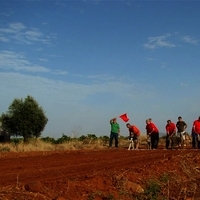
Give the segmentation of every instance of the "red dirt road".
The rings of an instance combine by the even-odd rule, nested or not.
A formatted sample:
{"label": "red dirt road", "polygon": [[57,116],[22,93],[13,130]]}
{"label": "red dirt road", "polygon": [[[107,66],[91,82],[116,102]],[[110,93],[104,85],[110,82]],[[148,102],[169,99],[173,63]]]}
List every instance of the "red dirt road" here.
{"label": "red dirt road", "polygon": [[[183,177],[183,181],[190,181],[191,174],[185,174],[182,170],[184,166],[188,172],[188,167],[195,168],[194,176],[197,177],[200,172],[200,150],[149,150],[127,151],[127,149],[122,148],[120,149],[92,150],[46,152],[5,153],[0,153],[0,199],[49,199],[85,200],[96,199],[119,199],[124,200],[133,199],[133,196],[129,195],[135,192],[132,183],[142,187],[145,185],[144,181],[153,177],[159,177],[165,173],[170,173],[178,178]],[[197,199],[199,194],[195,193],[195,198]]]}

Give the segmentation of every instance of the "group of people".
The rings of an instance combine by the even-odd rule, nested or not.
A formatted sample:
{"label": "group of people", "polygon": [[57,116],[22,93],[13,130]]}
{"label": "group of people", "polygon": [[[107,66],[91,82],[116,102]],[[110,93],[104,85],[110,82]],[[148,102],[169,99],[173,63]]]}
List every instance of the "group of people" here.
{"label": "group of people", "polygon": [[[174,147],[175,142],[176,142],[178,147],[180,148],[184,148],[187,132],[186,133],[187,125],[185,121],[184,122],[181,116],[179,116],[176,124],[171,121],[172,120],[167,120],[167,123],[165,128],[166,132],[166,146],[165,144],[166,149],[170,149],[169,148],[173,149]],[[151,118],[146,119],[146,127],[147,143],[148,149],[156,149],[158,148],[159,136],[159,131],[156,125],[153,123]],[[134,149],[138,150],[140,141],[140,136],[141,132],[140,131],[136,125],[132,125],[129,123],[127,123],[126,126],[127,127],[129,132],[129,136],[128,138],[130,142],[129,145],[128,150]],[[199,118],[193,122],[191,133],[192,139],[192,148],[196,149],[200,149],[200,115]],[[114,118],[110,120],[111,130],[109,143],[109,147],[112,147],[113,139],[115,140],[115,147],[118,147],[118,137],[120,134],[120,127],[118,123],[117,122],[117,118]]]}

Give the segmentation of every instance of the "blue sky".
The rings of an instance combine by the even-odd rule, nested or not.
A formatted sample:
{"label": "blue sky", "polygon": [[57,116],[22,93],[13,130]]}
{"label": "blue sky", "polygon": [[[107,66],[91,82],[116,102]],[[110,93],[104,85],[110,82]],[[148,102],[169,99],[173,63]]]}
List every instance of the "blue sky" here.
{"label": "blue sky", "polygon": [[[187,131],[190,132],[192,123],[200,114],[200,91],[199,87],[200,65],[200,1],[103,1],[99,0],[67,1],[53,1],[35,0],[25,1],[0,1],[0,77],[1,91],[0,112],[6,112],[9,106],[15,98],[24,98],[28,95],[33,96],[44,109],[49,120],[42,136],[60,137],[63,133],[67,135],[75,134],[78,136],[90,134],[103,135],[109,135],[110,129],[109,120],[126,112],[130,119],[130,123],[137,125],[141,132],[145,133],[145,120],[151,117],[161,132],[165,132],[166,120],[171,119],[174,123],[180,115],[188,125]],[[118,118],[121,129],[121,134],[125,136],[128,132],[123,121]]]}

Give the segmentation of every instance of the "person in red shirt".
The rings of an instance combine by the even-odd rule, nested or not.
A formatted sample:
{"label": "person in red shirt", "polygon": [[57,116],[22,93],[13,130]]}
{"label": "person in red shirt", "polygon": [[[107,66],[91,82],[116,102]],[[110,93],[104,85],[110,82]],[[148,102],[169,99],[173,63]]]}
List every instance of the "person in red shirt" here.
{"label": "person in red shirt", "polygon": [[139,143],[140,131],[135,125],[131,125],[130,123],[127,123],[126,126],[129,130],[129,140],[130,142],[128,150],[130,150],[132,146],[132,150],[136,149],[137,151],[139,147]]}
{"label": "person in red shirt", "polygon": [[152,122],[151,118],[150,118],[146,120],[146,129],[147,137],[150,137],[151,145],[151,149],[157,149],[159,140],[159,131],[155,124]]}
{"label": "person in red shirt", "polygon": [[196,119],[193,123],[193,130],[196,135],[195,135],[197,143],[197,148],[200,149],[200,115],[197,121]]}
{"label": "person in red shirt", "polygon": [[172,122],[170,121],[172,120],[167,120],[167,123],[165,129],[166,127],[166,149],[170,148],[169,147],[170,145],[172,150],[174,147],[174,137],[176,133],[176,125]]}

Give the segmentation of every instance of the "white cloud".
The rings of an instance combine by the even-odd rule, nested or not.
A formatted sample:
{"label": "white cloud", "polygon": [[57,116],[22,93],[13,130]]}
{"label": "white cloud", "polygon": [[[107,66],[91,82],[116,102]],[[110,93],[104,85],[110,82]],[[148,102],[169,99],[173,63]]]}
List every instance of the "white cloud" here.
{"label": "white cloud", "polygon": [[31,30],[25,32],[24,34],[26,38],[30,41],[42,42],[47,43],[48,43],[48,39],[46,38],[45,40],[44,37],[43,32],[42,34],[39,30],[35,29],[31,29]]}
{"label": "white cloud", "polygon": [[143,45],[146,49],[154,49],[164,47],[176,47],[177,45],[167,40],[167,39],[171,38],[172,39],[175,39],[171,37],[177,37],[178,35],[180,40],[180,37],[183,42],[195,45],[198,45],[198,40],[192,37],[188,36],[182,36],[184,37],[179,36],[176,32],[175,34],[166,34],[161,36],[155,37],[150,37],[148,38],[148,42]]}
{"label": "white cloud", "polygon": [[[57,69],[55,70],[51,70],[43,66],[38,65],[34,63],[32,63],[26,58],[24,54],[20,53],[16,53],[11,51],[0,51],[0,68],[2,72],[11,72],[9,73],[4,73],[5,76],[10,76],[19,77],[18,80],[24,80],[22,85],[31,86],[31,87],[37,84],[36,88],[42,89],[40,85],[48,85],[47,91],[50,92],[53,88],[55,93],[50,96],[58,96],[61,94],[70,94],[70,98],[76,94],[76,99],[81,99],[85,97],[99,93],[104,93],[113,94],[118,96],[130,98],[134,99],[138,96],[145,94],[146,97],[151,95],[147,86],[137,85],[127,79],[127,77],[124,78],[122,77],[116,81],[116,80],[113,76],[105,75],[90,75],[86,76],[78,74],[70,74],[71,79],[76,81],[78,76],[80,81],[85,84],[75,84],[55,80],[47,79],[41,77],[37,77],[34,73],[39,72],[51,74],[62,75],[68,75],[67,71]],[[33,76],[28,76],[20,74],[16,74],[16,72],[22,73],[28,72]],[[17,84],[12,84],[19,89],[21,86],[16,85],[21,83],[16,80]],[[33,92],[34,87],[28,90]],[[15,80],[16,78],[9,78],[9,80]],[[21,90],[25,90],[21,88]]]}
{"label": "white cloud", "polygon": [[146,59],[150,61],[155,61],[155,58],[147,57]]}
{"label": "white cloud", "polygon": [[100,80],[100,82],[104,81],[108,82],[106,81],[111,81],[115,80],[115,77],[109,75],[105,75],[104,73],[104,75],[100,74],[94,75],[90,75],[86,76],[81,74],[74,74],[74,76],[76,76],[80,78],[85,78],[90,79],[94,81],[99,82]]}
{"label": "white cloud", "polygon": [[9,24],[10,31],[11,30],[16,30],[14,31],[19,32],[25,29],[27,28],[23,25],[23,24],[19,22],[20,23],[13,23]]}
{"label": "white cloud", "polygon": [[[8,34],[16,34],[17,32],[18,31],[11,29],[13,28],[0,28],[0,34],[3,35],[4,33],[4,36],[9,37]],[[6,34],[6,35],[5,36],[5,34]]]}
{"label": "white cloud", "polygon": [[198,40],[195,39],[189,36],[183,36],[182,39],[184,42],[196,45],[198,45]]}
{"label": "white cloud", "polygon": [[68,2],[66,1],[58,0],[56,1],[55,2],[55,6],[57,6],[68,7]]}
{"label": "white cloud", "polygon": [[58,70],[54,70],[56,71],[52,72],[53,74],[62,75],[67,75],[69,73],[66,71]]}
{"label": "white cloud", "polygon": [[187,88],[189,85],[188,83],[181,83],[181,87]]}
{"label": "white cloud", "polygon": [[48,62],[48,60],[43,58],[39,58],[38,60],[42,62]]}
{"label": "white cloud", "polygon": [[0,54],[0,68],[6,70],[22,71],[31,72],[49,72],[50,70],[42,66],[36,65],[31,63],[27,60],[23,54],[15,53],[11,51],[1,51]]}
{"label": "white cloud", "polygon": [[[80,84],[56,80],[35,76],[25,75],[18,73],[6,73],[0,72],[0,81],[2,98],[0,104],[1,112],[5,112],[8,108],[9,104],[13,101],[14,98],[24,98],[28,95],[33,96],[43,108],[46,112],[49,121],[46,129],[45,130],[45,134],[54,134],[69,131],[75,126],[80,126],[85,132],[82,134],[86,134],[90,132],[100,131],[102,132],[97,134],[104,134],[103,129],[96,131],[97,121],[102,127],[109,126],[107,117],[114,116],[123,112],[127,111],[132,107],[132,103],[139,105],[145,99],[149,99],[150,96],[156,97],[156,94],[149,87],[142,85],[138,85],[133,82],[129,83],[121,81],[103,81],[98,83]],[[100,99],[108,99],[105,103]],[[110,100],[109,98],[113,96]]]}
{"label": "white cloud", "polygon": [[167,38],[168,38],[172,35],[168,34],[164,34],[166,35],[155,37],[150,37],[148,38],[148,42],[144,44],[144,47],[148,49],[152,49],[164,47],[176,47],[176,45],[168,41],[167,42]]}
{"label": "white cloud", "polygon": [[23,24],[19,22],[17,23],[11,23],[7,25],[7,27],[0,28],[0,35],[3,39],[0,40],[0,41],[5,42],[12,41],[23,44],[33,44],[33,42],[41,42],[49,45],[51,37],[48,35],[44,34],[39,30],[35,28],[28,28]]}
{"label": "white cloud", "polygon": [[6,12],[0,12],[0,16],[1,15],[8,17],[12,15],[13,13],[13,11],[10,11]]}
{"label": "white cloud", "polygon": [[10,40],[8,38],[1,36],[0,37],[0,41],[5,42],[9,42]]}
{"label": "white cloud", "polygon": [[[50,79],[37,76],[26,75],[18,73],[8,73],[0,72],[0,83],[3,87],[1,88],[4,93],[11,95],[16,94],[21,95],[25,93],[32,93],[36,96],[40,98],[42,97],[46,100],[52,102],[55,106],[56,104],[60,105],[60,102],[56,100],[61,100],[65,102],[69,101],[74,104],[83,100],[96,94],[108,95],[115,95],[122,98],[122,99],[127,98],[131,100],[135,99],[139,97],[146,98],[155,95],[152,88],[150,90],[150,86],[139,85],[134,83],[129,83],[121,81],[105,81],[100,83],[82,84],[68,82]],[[47,97],[51,97],[50,99]]]}
{"label": "white cloud", "polygon": [[37,49],[34,50],[36,51],[43,51],[45,49],[41,48],[37,48]]}
{"label": "white cloud", "polygon": [[[12,71],[17,72],[15,71],[23,72],[27,72],[34,73],[38,72],[55,74],[60,75],[67,75],[68,73],[67,71],[59,70],[51,70],[46,67],[38,65],[38,64],[31,63],[22,53],[16,53],[12,51],[0,51],[0,69],[2,69],[5,71]],[[48,62],[48,60],[46,59],[41,58],[37,60],[44,62]]]}

